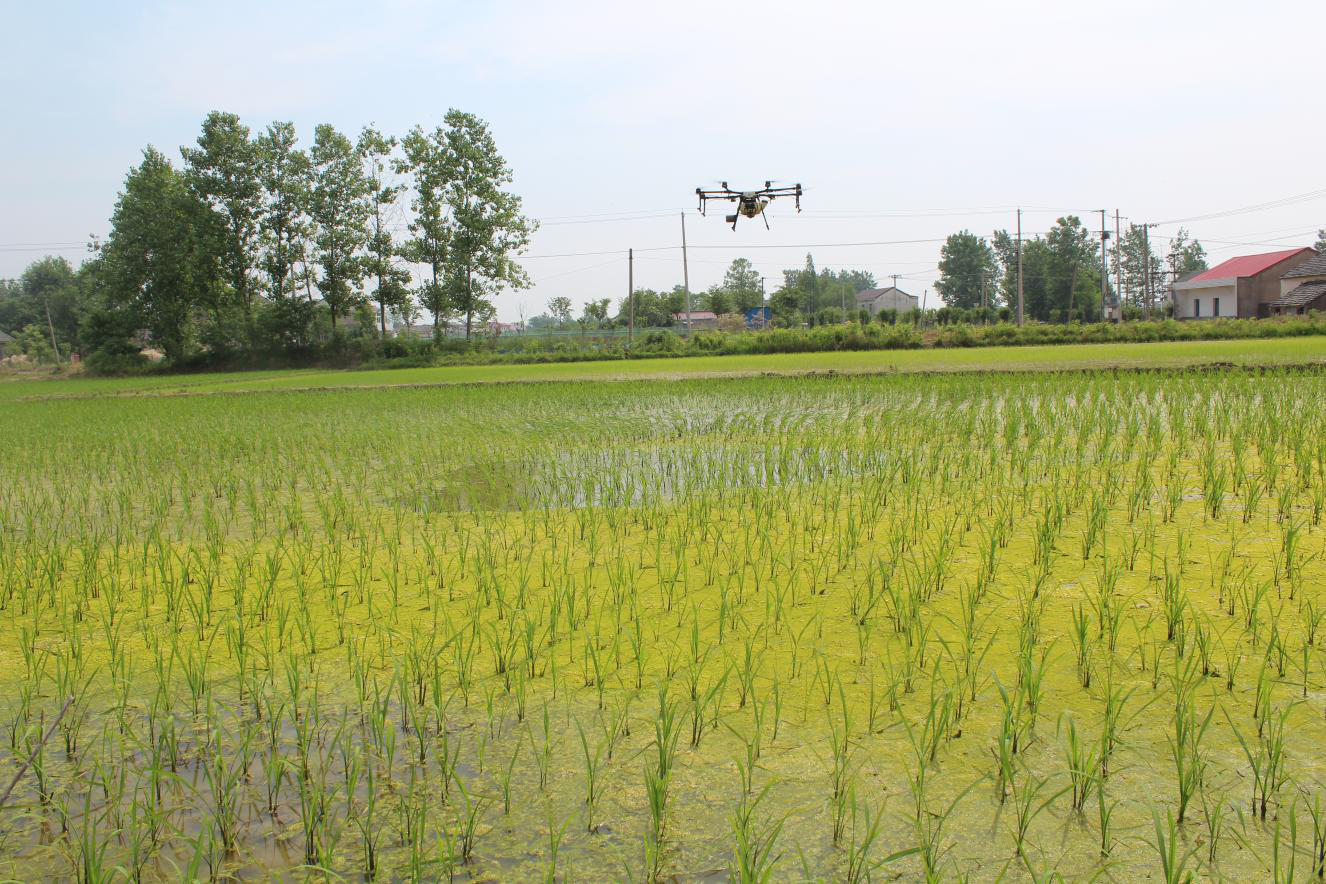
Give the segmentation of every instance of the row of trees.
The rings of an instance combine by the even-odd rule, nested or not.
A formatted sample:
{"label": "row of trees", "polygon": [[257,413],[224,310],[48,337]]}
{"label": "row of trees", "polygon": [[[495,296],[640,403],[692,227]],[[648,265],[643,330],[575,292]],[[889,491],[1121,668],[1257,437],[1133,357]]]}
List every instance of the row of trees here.
{"label": "row of trees", "polygon": [[141,163],[130,170],[114,210],[109,237],[92,245],[93,257],[76,271],[63,259],[43,259],[0,292],[0,327],[20,328],[46,323],[55,351],[136,351],[144,335],[171,360],[239,351],[301,351],[338,338],[349,317],[371,305],[380,334],[385,335],[389,315],[412,322],[420,309],[430,314],[436,332],[447,320],[463,316],[467,337],[475,322],[493,315],[492,297],[504,288],[529,284],[514,256],[527,245],[535,225],[521,214],[521,200],[506,189],[513,177],[484,120],[454,109],[432,131],[417,127],[400,139],[366,126],[354,141],[326,123],[315,128],[312,145],[301,150],[293,123],[276,122],[254,136],[235,114],[213,112],[207,116],[195,146],[183,148],[178,169],[159,149],[146,147]]}
{"label": "row of trees", "polygon": [[[1024,312],[1027,318],[1042,321],[1099,320],[1104,315],[1101,294],[1102,265],[1098,235],[1088,230],[1075,215],[1061,217],[1049,232],[1022,240]],[[1012,308],[1017,302],[1018,239],[1006,230],[996,230],[989,241],[965,229],[948,237],[942,248],[936,289],[945,307],[961,311],[987,310],[994,316],[1000,308]],[[1131,225],[1107,248],[1110,265],[1106,283],[1107,297],[1127,307],[1145,306],[1148,275],[1157,307],[1163,282],[1206,267],[1204,248],[1181,228],[1163,252],[1154,249],[1143,226]],[[813,256],[808,254],[803,268],[782,270],[780,285],[766,296],[776,326],[819,325],[856,316],[856,293],[877,286],[875,275],[863,270],[817,270]],[[729,267],[721,284],[691,295],[691,309],[740,314],[762,304],[764,282],[750,261],[739,257]],[[614,317],[609,298],[586,301],[578,318],[570,298],[560,297],[550,300],[547,313],[532,319],[530,327],[603,327],[628,323],[629,303],[621,298]],[[686,296],[681,285],[669,291],[637,290],[633,308],[637,327],[671,326],[675,314],[685,310]],[[1326,229],[1317,247],[1326,247]]]}
{"label": "row of trees", "polygon": [[67,357],[74,350],[85,315],[83,306],[86,301],[86,278],[77,274],[66,259],[48,256],[31,264],[17,280],[0,280],[0,329],[19,340],[17,349],[42,361],[53,361]]}
{"label": "row of trees", "polygon": [[[780,271],[780,285],[772,291],[766,291],[766,281],[747,258],[736,258],[728,267],[721,282],[705,290],[690,293],[690,308],[695,311],[710,311],[720,316],[745,314],[767,302],[777,325],[785,327],[836,321],[856,314],[856,293],[875,286],[875,277],[867,271],[817,269],[812,255],[808,254],[803,268]],[[560,296],[549,300],[546,313],[529,321],[531,328],[585,326],[598,328],[627,325],[632,316],[632,304],[624,297],[614,307],[611,299],[591,299],[582,305],[579,318],[570,297]],[[675,315],[686,309],[687,299],[684,287],[679,285],[670,290],[637,289],[634,296],[634,322],[637,327],[671,327]]]}
{"label": "row of trees", "polygon": [[[1043,236],[1022,239],[1023,305],[1026,317],[1043,321],[1091,320],[1102,317],[1101,287],[1102,259],[1098,235],[1089,231],[1075,215],[1059,218],[1053,228]],[[949,236],[941,250],[940,275],[935,287],[946,306],[968,308],[1017,304],[1018,240],[1006,230],[995,231],[990,241],[965,230]],[[1126,306],[1145,306],[1149,284],[1152,298],[1158,303],[1162,283],[1207,267],[1204,248],[1181,228],[1165,250],[1158,252],[1143,226],[1130,224],[1107,249],[1110,264],[1105,282],[1107,296]]]}

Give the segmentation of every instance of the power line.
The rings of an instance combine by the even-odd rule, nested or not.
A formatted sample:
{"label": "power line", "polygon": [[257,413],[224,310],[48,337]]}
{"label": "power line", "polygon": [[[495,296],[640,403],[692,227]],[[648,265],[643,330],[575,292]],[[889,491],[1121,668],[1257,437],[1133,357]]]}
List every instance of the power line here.
{"label": "power line", "polygon": [[[1225,248],[1248,246],[1271,246],[1282,245],[1282,240],[1314,235],[1318,228],[1309,228],[1291,234],[1260,241],[1232,241],[1204,238],[1195,238],[1194,241],[1205,243],[1215,243]],[[1179,239],[1176,237],[1154,234],[1157,238],[1172,241]]]}
{"label": "power line", "polygon": [[1206,220],[1277,208],[1318,199],[1326,198],[1326,188],[1238,208],[1213,212],[1201,215],[1163,221],[1156,224],[1166,225]]}
{"label": "power line", "polygon": [[564,276],[573,275],[611,265],[618,264],[617,258],[612,260],[598,263],[585,267],[563,271],[534,279],[533,282],[538,283]]}
{"label": "power line", "polygon": [[[689,249],[719,249],[731,251],[741,251],[757,249],[810,249],[848,247],[868,247],[900,245],[938,243],[946,241],[946,237],[900,240],[782,244],[743,244],[723,245],[719,244],[697,245],[690,245]],[[621,255],[626,252],[622,248],[616,250],[515,256],[517,260],[609,255]],[[667,245],[634,249],[637,253],[644,252],[673,251],[681,249],[681,245]]]}
{"label": "power line", "polygon": [[552,221],[539,219],[538,223],[541,228],[559,226],[628,222],[654,219],[668,217],[672,217],[673,211],[664,213],[640,214],[629,216],[597,218],[589,218],[578,220]]}

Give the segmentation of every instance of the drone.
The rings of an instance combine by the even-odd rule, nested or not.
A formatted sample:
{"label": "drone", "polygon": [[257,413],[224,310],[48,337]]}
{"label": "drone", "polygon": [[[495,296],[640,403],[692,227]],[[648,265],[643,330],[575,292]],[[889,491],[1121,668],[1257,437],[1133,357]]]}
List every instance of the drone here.
{"label": "drone", "polygon": [[699,199],[699,212],[705,215],[706,201],[716,199],[737,202],[736,213],[725,216],[725,221],[731,225],[734,231],[739,217],[744,216],[749,218],[762,217],[768,230],[769,224],[764,212],[769,202],[779,196],[795,196],[797,212],[801,211],[800,201],[802,194],[802,184],[774,187],[772,181],[766,181],[763,189],[748,191],[733,191],[724,180],[719,190],[707,190],[697,187],[696,192]]}

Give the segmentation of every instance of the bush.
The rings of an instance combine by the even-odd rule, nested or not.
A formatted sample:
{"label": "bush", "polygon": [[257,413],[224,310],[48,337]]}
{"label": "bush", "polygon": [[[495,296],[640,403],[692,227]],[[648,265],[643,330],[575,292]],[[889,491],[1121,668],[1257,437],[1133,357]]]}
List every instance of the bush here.
{"label": "bush", "polygon": [[669,330],[654,330],[647,333],[641,340],[639,348],[646,351],[664,353],[679,353],[682,349],[682,339],[676,334]]}
{"label": "bush", "polygon": [[148,373],[154,368],[147,358],[140,353],[116,352],[109,350],[98,350],[90,355],[84,362],[84,370],[87,374],[102,376],[116,376]]}
{"label": "bush", "polygon": [[[238,355],[230,364],[220,364],[214,354],[202,353],[168,367],[173,371],[314,365],[385,367],[535,363],[712,355],[747,355],[833,351],[912,349],[927,345],[917,325],[919,310],[901,315],[883,309],[874,323],[845,323],[735,331],[709,330],[684,338],[667,329],[645,330],[629,347],[624,339],[576,335],[568,338],[511,337],[420,339],[341,338],[324,346],[271,356],[250,352]],[[1077,343],[1121,343],[1326,335],[1326,318],[1319,313],[1278,319],[1246,320],[1231,319],[1184,321],[1162,318],[1147,322],[1055,324],[1032,322],[1020,327],[1008,321],[1008,310],[942,308],[927,315],[948,320],[930,333],[934,347],[1014,346]],[[88,371],[99,374],[122,374],[156,370],[116,335],[86,361]],[[988,324],[997,315],[1002,321]]]}

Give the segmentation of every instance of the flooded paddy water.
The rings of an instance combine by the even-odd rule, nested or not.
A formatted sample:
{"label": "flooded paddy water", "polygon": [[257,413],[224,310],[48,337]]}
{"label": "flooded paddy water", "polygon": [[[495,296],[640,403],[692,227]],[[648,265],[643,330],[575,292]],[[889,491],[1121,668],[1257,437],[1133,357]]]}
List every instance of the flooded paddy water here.
{"label": "flooded paddy water", "polygon": [[0,876],[23,880],[778,880],[1299,880],[1319,876],[1325,852],[1326,627],[1326,415],[1321,376],[1287,371],[798,378],[381,390],[0,403],[0,795]]}

